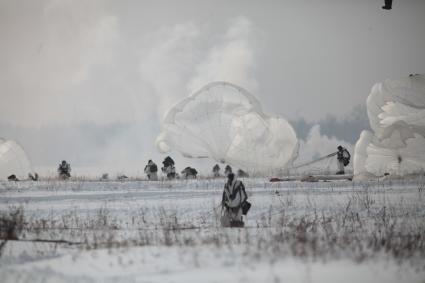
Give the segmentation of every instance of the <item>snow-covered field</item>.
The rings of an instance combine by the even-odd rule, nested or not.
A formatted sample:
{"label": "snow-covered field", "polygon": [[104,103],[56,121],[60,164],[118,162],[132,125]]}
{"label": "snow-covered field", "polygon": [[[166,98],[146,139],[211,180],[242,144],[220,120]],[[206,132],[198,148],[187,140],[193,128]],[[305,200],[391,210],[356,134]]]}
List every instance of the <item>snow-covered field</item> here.
{"label": "snow-covered field", "polygon": [[425,177],[420,179],[376,182],[347,182],[343,181],[310,183],[296,182],[271,183],[264,179],[244,179],[252,206],[245,223],[245,228],[221,228],[219,224],[221,195],[224,179],[183,180],[150,182],[146,181],[80,181],[0,182],[1,236],[10,240],[1,240],[0,257],[0,282],[232,282],[425,282]]}

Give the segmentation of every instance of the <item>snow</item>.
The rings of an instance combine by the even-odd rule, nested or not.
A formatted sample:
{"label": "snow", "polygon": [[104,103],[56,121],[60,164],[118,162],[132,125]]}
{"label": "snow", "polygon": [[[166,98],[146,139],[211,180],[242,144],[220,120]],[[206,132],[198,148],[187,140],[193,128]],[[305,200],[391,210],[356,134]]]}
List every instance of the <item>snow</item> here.
{"label": "snow", "polygon": [[[218,226],[219,208],[224,179],[181,180],[152,182],[148,181],[101,182],[84,180],[74,181],[0,182],[0,212],[4,215],[19,208],[23,209],[25,224],[18,241],[9,239],[0,251],[0,282],[275,282],[423,282],[425,274],[423,237],[411,242],[415,245],[413,253],[405,249],[410,235],[419,235],[425,231],[425,178],[368,182],[353,182],[343,181],[310,183],[296,182],[269,183],[266,179],[256,178],[242,179],[246,186],[250,201],[253,205],[246,219],[245,228],[222,228]],[[393,241],[382,248],[372,242],[374,236]],[[327,232],[336,239],[327,239]],[[394,231],[395,237],[389,236],[390,231]],[[49,242],[60,240],[69,242]]]}
{"label": "snow", "polygon": [[422,282],[424,273],[411,271],[404,266],[398,266],[394,264],[372,263],[358,265],[346,260],[327,262],[307,262],[294,259],[283,259],[272,263],[265,261],[247,261],[239,251],[228,251],[224,254],[213,253],[209,247],[196,248],[160,247],[150,247],[142,248],[138,247],[129,249],[86,251],[73,255],[69,255],[9,267],[0,271],[4,282],[150,282],[182,282],[186,283],[197,282],[345,282],[395,282]]}

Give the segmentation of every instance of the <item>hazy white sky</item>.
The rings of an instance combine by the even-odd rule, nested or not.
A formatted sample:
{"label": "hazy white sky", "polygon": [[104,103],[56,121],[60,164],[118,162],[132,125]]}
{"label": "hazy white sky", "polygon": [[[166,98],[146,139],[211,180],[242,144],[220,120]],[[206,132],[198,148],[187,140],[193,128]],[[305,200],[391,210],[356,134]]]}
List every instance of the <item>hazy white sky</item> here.
{"label": "hazy white sky", "polygon": [[0,5],[0,93],[1,97],[0,118],[2,122],[35,125],[50,123],[69,123],[88,120],[103,123],[119,120],[144,120],[152,110],[160,113],[174,102],[212,80],[228,80],[247,88],[261,100],[266,111],[277,113],[290,118],[303,117],[312,120],[330,113],[340,115],[356,104],[364,103],[373,82],[425,71],[425,0],[394,0],[394,9],[390,11],[380,9],[383,1],[180,1],[2,1]]}
{"label": "hazy white sky", "polygon": [[392,11],[381,10],[384,0],[261,1],[78,1],[40,0],[36,1],[0,0],[0,123],[34,127],[91,122],[102,125],[119,122],[149,125],[136,131],[150,145],[159,131],[159,121],[166,108],[212,80],[225,80],[240,85],[252,93],[262,102],[265,112],[279,114],[291,119],[303,117],[309,120],[317,120],[330,113],[341,117],[355,105],[364,103],[373,84],[386,78],[396,78],[413,73],[425,73],[425,0],[394,0]]}

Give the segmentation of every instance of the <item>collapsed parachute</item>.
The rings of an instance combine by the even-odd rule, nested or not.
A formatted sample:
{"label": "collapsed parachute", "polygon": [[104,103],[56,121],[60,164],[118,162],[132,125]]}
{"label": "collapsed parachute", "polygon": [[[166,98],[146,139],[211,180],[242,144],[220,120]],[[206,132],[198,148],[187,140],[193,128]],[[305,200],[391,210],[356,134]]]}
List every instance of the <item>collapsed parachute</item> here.
{"label": "collapsed parachute", "polygon": [[163,121],[162,130],[156,141],[157,148],[161,152],[168,152],[171,148],[180,152],[186,157],[201,158],[209,157],[219,162],[226,163],[250,172],[271,172],[291,164],[297,154],[298,144],[295,132],[289,123],[283,118],[269,116],[263,113],[259,101],[245,90],[235,85],[225,82],[212,82],[195,93],[183,99],[167,112]]}
{"label": "collapsed parachute", "polygon": [[27,175],[32,172],[31,164],[24,150],[19,144],[14,141],[10,140],[5,140],[0,138],[0,180],[6,180],[8,176],[15,174],[18,179],[25,179],[29,176]]}
{"label": "collapsed parachute", "polygon": [[354,167],[354,171],[355,175],[365,174],[378,176],[388,173],[392,175],[401,175],[421,173],[425,171],[425,77],[422,75],[411,75],[409,77],[394,81],[388,80],[382,83],[378,83],[374,85],[367,100],[367,109],[371,127],[374,133],[367,131],[363,131],[355,146]]}

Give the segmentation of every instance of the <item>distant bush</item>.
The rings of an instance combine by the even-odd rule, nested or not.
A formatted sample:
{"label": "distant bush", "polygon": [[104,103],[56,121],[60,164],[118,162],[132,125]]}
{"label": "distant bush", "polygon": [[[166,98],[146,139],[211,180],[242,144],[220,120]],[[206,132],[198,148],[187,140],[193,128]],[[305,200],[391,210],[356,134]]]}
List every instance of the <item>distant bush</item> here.
{"label": "distant bush", "polygon": [[23,208],[22,207],[18,208],[13,208],[7,212],[0,212],[0,239],[5,240],[18,240],[21,232],[24,226],[24,217]]}

